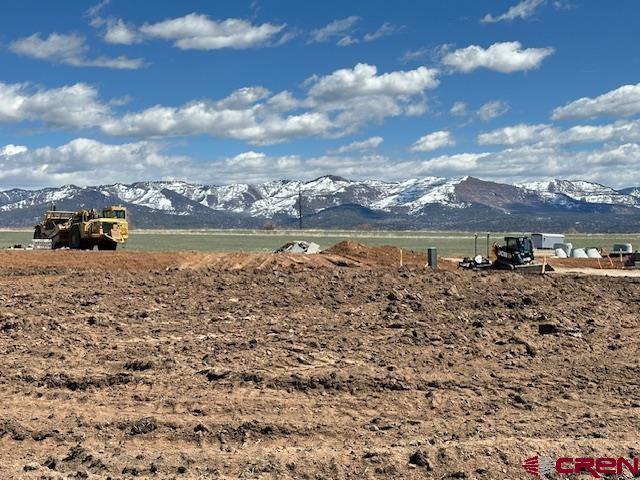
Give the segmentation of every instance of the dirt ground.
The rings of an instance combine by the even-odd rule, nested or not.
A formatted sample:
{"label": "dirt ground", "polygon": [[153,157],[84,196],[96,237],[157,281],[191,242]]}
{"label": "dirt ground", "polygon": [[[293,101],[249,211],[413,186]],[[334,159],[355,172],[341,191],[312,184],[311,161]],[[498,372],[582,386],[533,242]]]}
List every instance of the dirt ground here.
{"label": "dirt ground", "polygon": [[443,271],[428,270],[419,254],[404,253],[401,269],[394,248],[369,249],[357,244],[342,244],[323,255],[296,255],[114,252],[0,252],[0,479],[258,478],[325,479],[508,479],[531,478],[519,465],[531,456],[631,456],[640,450],[640,278],[576,275],[524,275],[508,272],[460,272],[453,263],[442,262]]}

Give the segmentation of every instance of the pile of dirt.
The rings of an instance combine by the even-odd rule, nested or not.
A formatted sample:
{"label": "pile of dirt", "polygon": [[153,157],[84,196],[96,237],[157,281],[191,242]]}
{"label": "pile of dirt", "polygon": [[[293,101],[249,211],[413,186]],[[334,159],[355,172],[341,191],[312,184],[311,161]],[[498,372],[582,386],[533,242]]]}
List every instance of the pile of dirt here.
{"label": "pile of dirt", "polygon": [[[426,252],[418,252],[411,250],[404,249],[394,246],[384,246],[376,247],[370,246],[351,240],[345,240],[323,251],[323,254],[333,255],[343,257],[357,262],[363,265],[372,266],[395,267],[399,267],[401,258],[403,266],[422,267],[426,266]],[[454,262],[439,259],[439,268],[443,270],[455,270],[457,267]]]}
{"label": "pile of dirt", "polygon": [[[398,267],[400,263],[400,249],[392,246],[371,247],[352,241],[342,242],[318,255],[303,255],[292,253],[246,253],[242,252],[230,253],[208,252],[152,252],[120,250],[115,252],[70,250],[38,251],[0,251],[0,267],[43,268],[114,270],[134,271],[160,269],[199,269],[208,268],[221,270],[252,269],[313,268],[355,267]],[[426,262],[425,254],[403,249],[403,266],[424,267]],[[445,261],[440,261],[440,269],[455,269],[455,264]]]}

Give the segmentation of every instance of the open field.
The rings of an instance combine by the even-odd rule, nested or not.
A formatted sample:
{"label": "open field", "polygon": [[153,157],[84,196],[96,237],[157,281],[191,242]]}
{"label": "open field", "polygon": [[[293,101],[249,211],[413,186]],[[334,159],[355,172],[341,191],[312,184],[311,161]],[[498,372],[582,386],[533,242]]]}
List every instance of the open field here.
{"label": "open field", "polygon": [[530,479],[519,464],[529,456],[633,455],[640,450],[640,391],[638,387],[640,336],[640,279],[565,275],[527,276],[506,272],[459,272],[444,260],[439,272],[422,268],[423,255],[406,252],[406,267],[395,268],[397,249],[372,249],[348,243],[321,255],[53,251],[46,252],[0,251],[0,405],[0,478],[32,479],[103,478],[154,478],[461,479]]}
{"label": "open field", "polygon": [[[240,231],[224,230],[196,231],[192,230],[156,231],[133,230],[125,248],[129,250],[156,251],[207,251],[230,252],[242,251],[249,252],[270,252],[288,241],[303,239],[313,241],[326,248],[344,240],[353,239],[371,246],[392,245],[405,249],[423,251],[432,246],[437,247],[440,254],[446,256],[461,256],[473,254],[474,248],[473,233],[447,232],[388,232],[322,231]],[[611,248],[614,243],[631,243],[635,246],[640,246],[640,234],[598,234],[584,235],[567,235],[567,241],[573,242],[575,246]],[[6,231],[0,231],[0,249],[15,244],[27,245],[31,238],[32,231]],[[486,232],[481,234],[478,239],[478,249],[480,253],[486,251]],[[491,233],[492,241],[501,240],[507,233]]]}

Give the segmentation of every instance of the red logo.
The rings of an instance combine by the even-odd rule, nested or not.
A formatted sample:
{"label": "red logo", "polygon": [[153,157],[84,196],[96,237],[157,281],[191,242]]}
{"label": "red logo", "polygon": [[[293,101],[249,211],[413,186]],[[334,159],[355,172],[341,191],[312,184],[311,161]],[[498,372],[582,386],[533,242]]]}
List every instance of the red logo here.
{"label": "red logo", "polygon": [[537,456],[536,456],[525,460],[522,464],[523,469],[532,475],[537,476],[539,475],[539,460]]}
{"label": "red logo", "polygon": [[579,457],[575,458],[571,457],[562,457],[555,459],[535,456],[527,459],[522,464],[523,469],[531,475],[544,478],[545,476],[554,474],[565,475],[587,473],[594,478],[600,478],[604,475],[608,476],[613,475],[624,475],[624,478],[632,478],[640,475],[640,466],[638,456],[629,459],[622,457],[615,458],[613,457]]}

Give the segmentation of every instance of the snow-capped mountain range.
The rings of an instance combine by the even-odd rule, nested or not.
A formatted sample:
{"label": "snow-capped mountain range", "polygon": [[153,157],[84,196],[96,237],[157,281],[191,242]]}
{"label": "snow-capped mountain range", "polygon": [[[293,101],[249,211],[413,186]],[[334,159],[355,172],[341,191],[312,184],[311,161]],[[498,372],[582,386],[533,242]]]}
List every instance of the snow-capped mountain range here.
{"label": "snow-capped mountain range", "polygon": [[[203,185],[178,181],[162,181],[80,187],[69,185],[38,190],[13,189],[0,192],[0,226],[31,224],[53,202],[60,209],[99,208],[107,204],[120,203],[129,207],[139,226],[155,226],[158,222],[165,226],[258,227],[268,220],[276,220],[284,226],[294,221],[298,214],[299,198],[302,198],[303,216],[313,224],[313,220],[331,218],[327,226],[348,227],[341,223],[340,212],[349,212],[349,218],[361,218],[362,223],[413,224],[417,227],[441,227],[445,217],[469,217],[465,212],[496,216],[529,214],[533,215],[566,213],[599,215],[640,214],[640,188],[617,190],[600,184],[583,181],[563,180],[524,183],[513,185],[485,181],[470,177],[449,178],[427,177],[393,182],[373,180],[354,181],[334,176],[325,176],[305,182],[283,180],[257,184]],[[438,219],[430,226],[428,221]]]}

